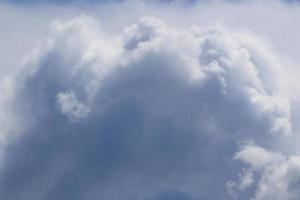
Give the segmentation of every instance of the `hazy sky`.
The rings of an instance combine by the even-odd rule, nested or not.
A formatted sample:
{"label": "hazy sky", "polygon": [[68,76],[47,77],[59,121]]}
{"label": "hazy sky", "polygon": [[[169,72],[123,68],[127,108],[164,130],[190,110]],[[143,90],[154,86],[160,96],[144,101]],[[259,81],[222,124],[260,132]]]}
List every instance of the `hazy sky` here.
{"label": "hazy sky", "polygon": [[262,0],[227,1],[215,0],[211,1],[181,0],[176,1],[98,0],[44,0],[7,0],[0,3],[0,150],[0,199],[11,200],[96,200],[100,199],[117,200],[298,200],[300,196],[299,102],[300,98],[299,75],[300,30],[298,23],[300,16],[300,6],[296,1]]}

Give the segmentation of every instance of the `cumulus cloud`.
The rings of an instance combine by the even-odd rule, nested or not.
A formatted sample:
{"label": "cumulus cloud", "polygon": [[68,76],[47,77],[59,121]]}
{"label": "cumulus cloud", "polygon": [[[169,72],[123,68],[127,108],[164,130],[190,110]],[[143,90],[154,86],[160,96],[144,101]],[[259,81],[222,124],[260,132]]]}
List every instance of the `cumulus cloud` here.
{"label": "cumulus cloud", "polygon": [[57,96],[57,101],[60,107],[62,113],[68,116],[70,120],[75,120],[86,117],[89,111],[89,108],[87,107],[78,100],[73,91],[69,91],[71,92],[66,92],[58,93]]}
{"label": "cumulus cloud", "polygon": [[[229,189],[235,188],[235,189],[239,188],[241,190],[238,185],[243,185],[248,178],[248,174],[251,173],[251,177],[256,176],[255,181],[254,188],[255,194],[252,199],[259,200],[267,200],[272,199],[277,200],[281,199],[294,200],[299,198],[299,186],[300,156],[291,156],[287,157],[278,152],[269,151],[252,143],[249,143],[242,146],[240,151],[235,155],[235,158],[245,164],[247,167],[244,173],[241,177],[240,183],[236,184],[238,182],[228,182]],[[249,188],[254,181],[253,179],[248,186]],[[248,188],[242,188],[243,191]]]}
{"label": "cumulus cloud", "polygon": [[[253,196],[257,199],[270,199],[274,190],[279,193],[276,197],[292,199],[297,187],[291,177],[297,173],[297,157],[288,158],[280,153],[274,153],[248,142],[239,150],[238,141],[247,140],[259,141],[260,145],[269,146],[284,137],[293,135],[289,101],[279,87],[277,70],[280,64],[273,55],[272,50],[258,38],[246,32],[230,31],[221,26],[181,28],[174,28],[159,19],[150,17],[142,18],[136,23],[124,28],[119,34],[109,34],[100,28],[97,21],[90,17],[83,16],[67,21],[53,21],[51,35],[44,40],[28,58],[23,68],[15,77],[14,98],[12,99],[14,107],[13,115],[19,123],[19,133],[5,149],[1,167],[0,180],[0,197],[7,200],[26,199],[121,199],[154,199],[158,200],[181,199],[232,199],[231,194],[240,195],[239,199],[248,199]],[[237,159],[246,165],[245,173],[240,175],[240,181],[233,181],[241,167]],[[246,192],[254,183],[258,183],[254,193]],[[274,186],[273,181],[279,184]]]}

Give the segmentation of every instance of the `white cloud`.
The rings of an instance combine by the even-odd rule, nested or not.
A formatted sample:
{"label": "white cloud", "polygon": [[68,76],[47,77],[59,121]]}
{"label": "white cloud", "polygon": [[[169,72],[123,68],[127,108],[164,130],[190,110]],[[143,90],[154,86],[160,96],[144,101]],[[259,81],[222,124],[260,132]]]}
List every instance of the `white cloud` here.
{"label": "white cloud", "polygon": [[[184,28],[180,29],[174,28],[155,18],[143,18],[137,23],[126,28],[118,34],[109,34],[99,28],[98,23],[92,18],[83,16],[65,22],[57,21],[52,24],[52,31],[49,37],[28,57],[25,65],[17,77],[14,104],[20,107],[14,117],[28,125],[21,130],[21,135],[15,138],[14,148],[6,150],[0,178],[0,193],[3,198],[10,200],[22,195],[26,199],[100,198],[117,199],[135,198],[140,199],[159,198],[169,191],[185,198],[217,198],[230,199],[224,185],[239,168],[233,166],[231,159],[237,147],[237,141],[250,138],[265,144],[277,140],[283,136],[292,135],[289,102],[277,86],[276,75],[271,82],[269,76],[275,75],[279,63],[272,55],[271,51],[256,38],[245,32],[229,31],[220,26]],[[281,156],[267,151],[258,147],[246,146],[244,150],[236,154],[235,158],[251,165],[253,169],[241,175],[240,190],[247,190],[254,182],[253,171],[263,169],[275,160],[281,163]],[[26,172],[26,185],[15,174]],[[112,195],[111,190],[122,190],[125,184],[128,188]],[[18,162],[24,163],[18,168]],[[53,166],[58,162],[58,167]]]}
{"label": "white cloud", "polygon": [[263,168],[271,163],[272,164],[280,162],[284,159],[284,156],[279,153],[276,153],[270,152],[261,147],[256,146],[250,143],[251,144],[246,144],[242,149],[242,151],[238,152],[235,156],[234,158],[242,161],[250,165],[254,168],[256,169],[260,169]]}
{"label": "white cloud", "polygon": [[89,111],[89,108],[80,102],[76,97],[75,93],[72,91],[68,92],[57,93],[57,100],[60,107],[62,113],[67,115],[68,116],[70,120],[77,120],[86,117]]}
{"label": "white cloud", "polygon": [[[2,39],[5,44],[11,44],[8,49],[0,50],[13,58],[0,59],[5,67],[0,78],[0,121],[3,159],[1,159],[0,182],[0,197],[7,200],[22,199],[124,199],[214,199],[265,200],[274,199],[295,200],[299,196],[298,187],[299,157],[290,155],[297,154],[298,128],[296,119],[298,91],[294,83],[297,78],[296,62],[298,27],[291,30],[298,16],[298,6],[290,7],[274,1],[247,2],[235,4],[217,2],[196,4],[192,7],[184,6],[180,3],[162,4],[133,1],[126,1],[118,4],[103,4],[94,8],[58,7],[38,6],[34,8],[0,5],[1,15],[10,16],[8,21],[25,24],[36,29],[22,28],[22,37],[17,37],[20,32],[17,25],[13,30],[10,23],[4,25],[2,31],[6,36],[13,32],[18,35]],[[15,57],[21,57],[33,44],[35,39],[45,37],[31,54],[27,56],[22,67],[7,67],[17,65]],[[47,23],[56,17],[70,20],[56,20],[51,23],[50,34],[45,29]],[[22,41],[21,50],[12,56],[16,46],[13,41]],[[253,140],[253,143],[242,143],[239,150],[238,141]],[[94,17],[83,15],[73,18],[80,13],[88,13]],[[294,75],[287,82],[289,71]],[[262,37],[257,37],[252,33],[259,33]],[[277,25],[270,25],[271,19]],[[219,24],[211,26],[216,20]],[[140,17],[146,15],[155,17]]]}
{"label": "white cloud", "polygon": [[[287,157],[279,153],[269,151],[265,149],[254,144],[248,144],[243,146],[240,151],[236,154],[235,158],[246,164],[248,167],[247,171],[250,171],[258,176],[257,183],[255,187],[255,193],[252,199],[255,200],[271,200],[269,199],[280,200],[284,199],[287,200],[295,200],[299,198],[299,189],[300,187],[299,182],[300,178],[299,174],[300,170],[300,156],[293,156]],[[241,184],[243,184],[243,181],[248,178],[247,175],[242,178]]]}

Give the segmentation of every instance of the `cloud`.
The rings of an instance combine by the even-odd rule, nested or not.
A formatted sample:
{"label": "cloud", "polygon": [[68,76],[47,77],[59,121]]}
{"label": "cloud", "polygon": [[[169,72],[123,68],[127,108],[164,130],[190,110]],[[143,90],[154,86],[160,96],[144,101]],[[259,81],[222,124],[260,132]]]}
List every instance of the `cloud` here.
{"label": "cloud", "polygon": [[[252,176],[263,171],[274,162],[285,163],[286,158],[258,147],[246,145],[239,153],[238,141],[247,139],[257,141],[266,147],[276,143],[280,138],[293,135],[290,113],[290,103],[278,86],[278,79],[277,69],[280,63],[274,57],[270,48],[262,43],[260,39],[248,33],[227,30],[221,26],[181,28],[174,28],[159,19],[150,17],[142,18],[136,23],[123,29],[119,34],[110,34],[101,29],[97,21],[90,17],[83,16],[70,20],[53,22],[50,36],[43,41],[28,58],[22,69],[16,74],[13,100],[14,110],[13,115],[19,123],[19,132],[5,149],[0,176],[0,197],[7,200],[24,199],[121,199],[232,199],[225,186],[240,170],[240,166],[232,158],[244,162],[252,168],[243,178],[242,188],[247,188],[254,183]],[[258,187],[270,187],[271,179],[263,178]],[[257,200],[267,195],[262,188],[255,193]],[[289,185],[284,175],[279,175],[279,180]],[[254,194],[250,194],[244,199],[248,199]]]}
{"label": "cloud", "polygon": [[75,120],[86,117],[87,113],[88,115],[89,110],[87,107],[78,100],[73,91],[69,91],[71,92],[66,92],[58,93],[57,96],[57,102],[60,107],[62,113],[66,115],[67,115],[70,120]]}
{"label": "cloud", "polygon": [[[251,173],[251,176],[257,176],[255,185],[254,183],[255,193],[253,199],[258,200],[267,200],[272,199],[276,200],[283,199],[293,200],[299,198],[299,186],[300,156],[290,156],[288,157],[281,154],[281,153],[269,151],[252,143],[249,143],[242,146],[241,150],[236,154],[235,159],[239,160],[247,165],[247,169],[241,177],[241,184],[248,178],[248,174]],[[232,190],[232,186],[236,188],[237,187],[236,182],[229,182]],[[250,187],[252,182],[247,186]],[[244,190],[248,188],[241,188]]]}
{"label": "cloud", "polygon": [[[88,0],[84,1],[80,0],[61,0],[63,1],[57,0],[9,0],[4,0],[4,1],[13,3],[30,4],[72,4],[76,3],[85,4],[89,4],[102,3],[100,4],[109,3],[121,3],[127,0]],[[152,2],[164,3],[168,4],[175,3],[180,3],[189,4],[193,5],[200,2],[201,3],[206,2],[204,3],[211,2],[227,2],[234,3],[247,2],[251,2],[248,0],[152,0]],[[296,2],[296,3],[300,1],[298,0],[281,0],[283,2],[292,3]],[[254,0],[257,1],[261,1],[259,0]]]}

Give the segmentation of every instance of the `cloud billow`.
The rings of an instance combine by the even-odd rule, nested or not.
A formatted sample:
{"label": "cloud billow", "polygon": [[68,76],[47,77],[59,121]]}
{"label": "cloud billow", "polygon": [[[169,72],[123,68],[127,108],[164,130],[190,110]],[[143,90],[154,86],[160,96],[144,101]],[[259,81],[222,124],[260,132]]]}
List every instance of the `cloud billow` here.
{"label": "cloud billow", "polygon": [[[138,23],[126,28],[119,35],[109,35],[102,31],[94,19],[83,16],[64,22],[57,21],[52,24],[52,34],[29,57],[22,72],[18,74],[15,101],[16,107],[15,116],[23,125],[20,132],[5,150],[0,177],[0,197],[7,200],[28,199],[34,200],[41,199],[121,199],[189,200],[194,199],[230,199],[252,186],[255,192],[238,199],[247,199],[255,197],[262,200],[261,183],[269,183],[264,177],[266,167],[255,168],[257,161],[249,160],[243,148],[258,148],[264,149],[251,144],[240,146],[239,141],[252,140],[265,146],[281,137],[292,135],[288,100],[282,95],[276,79],[276,68],[278,64],[267,47],[261,44],[257,38],[245,33],[230,32],[221,27],[174,29],[158,19],[150,18],[142,18]],[[253,185],[241,188],[238,181],[229,181],[235,179],[241,170],[241,165],[249,167],[248,172],[262,174],[257,191]],[[281,158],[279,162],[283,165],[293,159]],[[283,182],[289,187],[289,181]]]}

